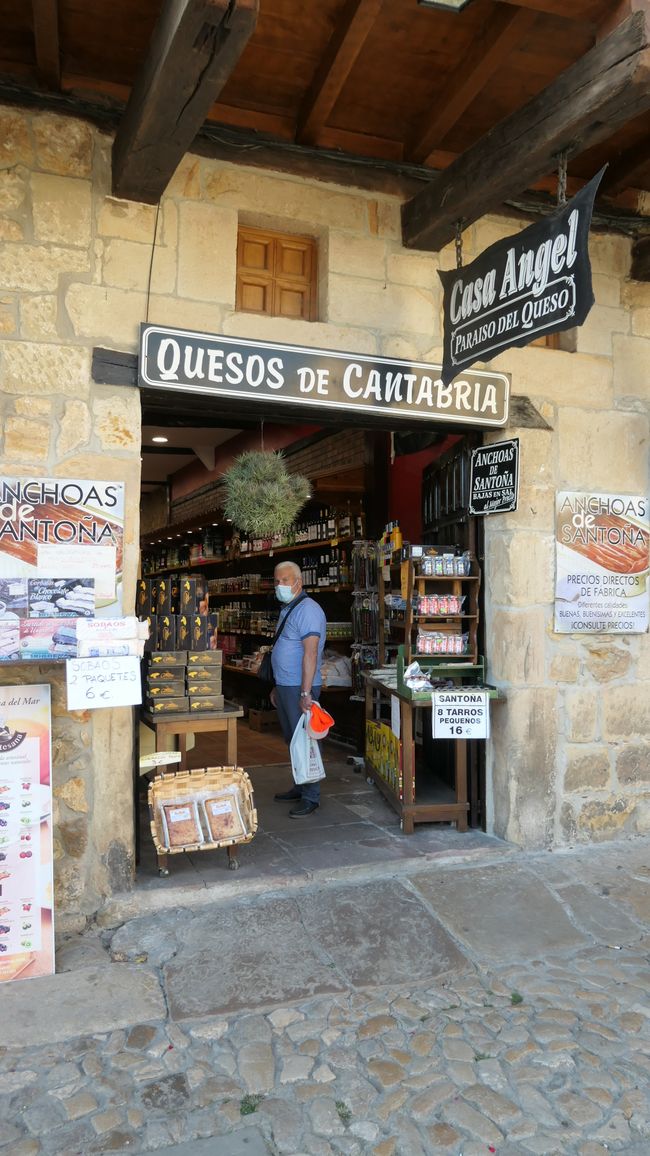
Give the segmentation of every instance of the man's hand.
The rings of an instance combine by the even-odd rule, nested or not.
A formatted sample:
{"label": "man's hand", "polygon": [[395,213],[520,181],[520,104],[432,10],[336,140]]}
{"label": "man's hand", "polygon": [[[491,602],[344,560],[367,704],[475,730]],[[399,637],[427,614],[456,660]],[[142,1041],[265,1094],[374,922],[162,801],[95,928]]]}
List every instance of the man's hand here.
{"label": "man's hand", "polygon": [[269,695],[270,701],[273,707],[277,708],[277,702],[276,689],[277,688],[273,687]]}
{"label": "man's hand", "polygon": [[307,696],[301,695],[299,700],[302,713],[310,713],[313,702],[311,694]]}

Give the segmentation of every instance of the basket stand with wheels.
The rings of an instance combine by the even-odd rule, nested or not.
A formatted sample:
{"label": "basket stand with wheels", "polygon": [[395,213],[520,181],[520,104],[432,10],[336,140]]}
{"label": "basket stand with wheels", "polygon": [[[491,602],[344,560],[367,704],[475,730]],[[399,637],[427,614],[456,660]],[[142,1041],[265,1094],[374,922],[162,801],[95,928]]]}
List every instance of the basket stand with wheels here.
{"label": "basket stand with wheels", "polygon": [[[149,783],[148,800],[151,831],[157,856],[158,870],[161,876],[169,876],[169,856],[180,853],[227,849],[228,869],[235,870],[239,867],[238,846],[251,841],[257,830],[258,823],[250,778],[241,767],[225,766],[160,774]],[[172,820],[179,815],[184,822],[176,833]]]}

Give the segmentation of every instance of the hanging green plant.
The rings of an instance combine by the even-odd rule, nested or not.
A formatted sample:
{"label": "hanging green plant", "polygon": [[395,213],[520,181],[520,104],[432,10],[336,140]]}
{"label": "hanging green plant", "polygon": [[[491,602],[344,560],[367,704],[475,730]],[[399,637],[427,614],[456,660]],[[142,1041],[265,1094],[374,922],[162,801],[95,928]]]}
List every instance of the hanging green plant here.
{"label": "hanging green plant", "polygon": [[304,476],[289,474],[281,452],[244,452],[222,476],[225,489],[224,512],[236,527],[254,536],[268,536],[285,531],[295,520],[299,512],[311,495],[311,485]]}

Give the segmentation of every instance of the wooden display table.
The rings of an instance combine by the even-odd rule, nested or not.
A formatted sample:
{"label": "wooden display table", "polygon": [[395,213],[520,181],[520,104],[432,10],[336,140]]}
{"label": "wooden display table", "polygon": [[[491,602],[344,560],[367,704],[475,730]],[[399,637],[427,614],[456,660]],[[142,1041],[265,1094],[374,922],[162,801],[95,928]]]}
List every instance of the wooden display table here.
{"label": "wooden display table", "polygon": [[[366,722],[376,722],[381,701],[393,697],[399,702],[400,724],[400,740],[391,737],[390,723],[381,723],[384,732],[380,737],[382,749],[375,763],[366,755],[366,772],[400,816],[402,829],[405,834],[413,834],[415,822],[455,822],[459,832],[468,830],[468,740],[454,738],[454,789],[441,787],[438,798],[419,799],[416,787],[414,725],[416,711],[428,711],[429,718],[425,724],[430,726],[431,696],[429,691],[414,695],[406,689],[400,677],[403,669],[403,660],[400,655],[397,666],[365,674],[366,690]],[[476,687],[487,690],[490,700],[503,697],[495,687]],[[456,668],[460,681],[464,672]],[[398,757],[401,742],[401,765]]]}
{"label": "wooden display table", "polygon": [[237,719],[242,718],[244,714],[243,708],[233,703],[226,702],[223,710],[188,713],[173,713],[161,715],[154,715],[143,707],[140,713],[140,720],[155,733],[156,751],[164,750],[169,740],[178,738],[178,748],[181,754],[181,769],[186,771],[187,741],[187,734],[227,732],[227,748],[226,763],[233,767],[237,766]]}

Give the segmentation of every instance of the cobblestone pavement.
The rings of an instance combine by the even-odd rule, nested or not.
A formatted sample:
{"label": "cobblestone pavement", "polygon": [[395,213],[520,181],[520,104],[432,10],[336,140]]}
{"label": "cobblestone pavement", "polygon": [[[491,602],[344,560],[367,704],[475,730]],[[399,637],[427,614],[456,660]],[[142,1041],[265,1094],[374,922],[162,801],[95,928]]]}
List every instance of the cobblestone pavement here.
{"label": "cobblestone pavement", "polygon": [[[273,899],[239,900],[235,911],[245,927],[262,928],[261,951],[274,957],[273,968],[257,989],[258,959],[248,942],[228,953],[231,911],[224,905],[148,916],[116,930],[96,931],[61,946],[61,962],[70,974],[24,985],[0,999],[0,1013],[17,1041],[21,1033],[14,999],[42,1001],[41,1016],[56,1004],[57,981],[79,982],[91,972],[106,992],[126,968],[145,968],[159,984],[169,1007],[166,1015],[115,1030],[80,1033],[73,1014],[66,1030],[51,1026],[57,1042],[0,1048],[0,1151],[16,1156],[169,1150],[191,1154],[197,1138],[214,1137],[214,1156],[243,1152],[315,1156],[370,1154],[374,1156],[560,1154],[649,1156],[650,1150],[650,968],[648,840],[561,855],[521,855],[502,864],[440,867],[404,877],[325,886],[314,895],[282,898],[295,907],[322,974],[295,999],[272,1001],[265,988],[269,976],[291,971],[302,941],[286,931],[287,912],[272,906],[275,936],[261,918]],[[336,915],[340,937],[327,939],[307,901]],[[210,948],[196,967],[192,935],[198,934]],[[384,920],[376,918],[375,898],[384,888],[389,900]],[[173,989],[179,963],[188,971],[186,987]],[[224,979],[235,966],[242,982],[235,988]],[[378,933],[369,932],[366,894]],[[377,986],[364,966],[375,957]],[[408,917],[400,920],[393,904],[400,899]],[[253,1007],[241,1006],[241,992],[249,990]],[[350,931],[360,920],[363,942]],[[194,1014],[203,1001],[210,1014]]]}

